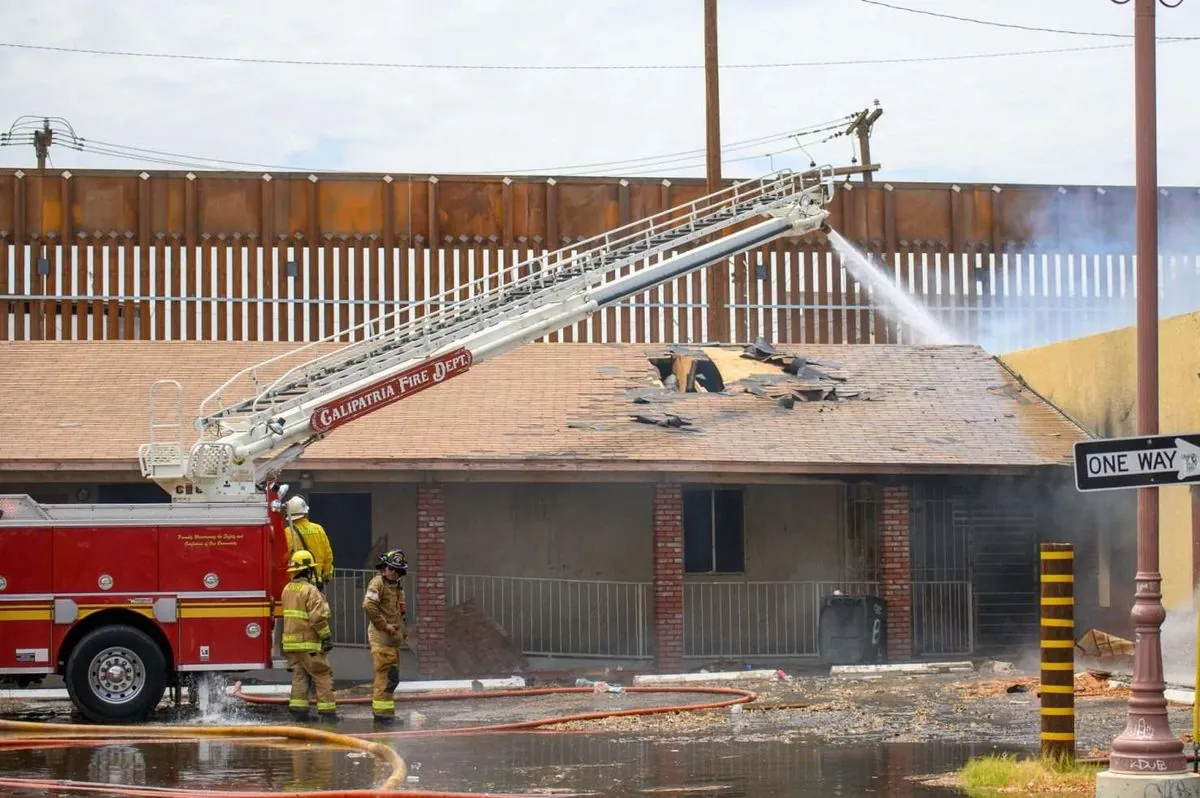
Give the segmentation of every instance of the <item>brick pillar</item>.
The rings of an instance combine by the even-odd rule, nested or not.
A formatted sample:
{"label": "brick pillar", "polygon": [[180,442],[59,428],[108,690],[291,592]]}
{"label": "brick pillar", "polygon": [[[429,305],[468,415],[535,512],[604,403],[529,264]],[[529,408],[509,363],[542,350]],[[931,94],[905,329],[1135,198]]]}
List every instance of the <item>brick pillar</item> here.
{"label": "brick pillar", "polygon": [[416,607],[419,614],[417,633],[419,675],[434,676],[442,674],[445,667],[445,612],[446,596],[445,573],[445,513],[443,488],[440,484],[425,483],[417,485],[417,510]]}
{"label": "brick pillar", "polygon": [[679,484],[661,484],[656,487],[654,506],[654,604],[656,669],[660,672],[677,672],[682,668],[683,646],[683,558],[682,491]]}
{"label": "brick pillar", "polygon": [[884,487],[880,518],[880,572],[881,594],[887,603],[887,651],[890,662],[901,661],[912,657],[911,582],[909,497],[907,485],[889,485]]}

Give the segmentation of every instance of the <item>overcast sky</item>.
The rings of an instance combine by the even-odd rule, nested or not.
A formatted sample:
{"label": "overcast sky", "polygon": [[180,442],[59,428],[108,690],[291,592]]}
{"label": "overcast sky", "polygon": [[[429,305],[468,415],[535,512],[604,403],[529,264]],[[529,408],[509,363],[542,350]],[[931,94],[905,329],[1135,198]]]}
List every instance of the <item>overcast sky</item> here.
{"label": "overcast sky", "polygon": [[[63,116],[85,140],[185,155],[310,169],[412,172],[594,173],[680,176],[703,175],[703,155],[657,157],[704,147],[703,70],[589,70],[415,69],[178,60],[0,48],[0,130],[23,114]],[[728,151],[725,175],[752,176],[783,166],[848,162],[854,152],[847,137],[820,144],[821,134],[804,139],[808,155],[771,136],[836,119],[880,101],[884,110],[872,140],[873,154],[890,180],[1126,184],[1133,182],[1133,47],[1012,57],[903,63],[737,68],[733,65],[922,58],[1130,44],[1128,40],[998,28],[907,13],[855,0],[721,0],[720,38],[722,135]],[[341,0],[208,0],[203,2],[42,0],[5,3],[0,41],[17,44],[258,59],[545,67],[703,64],[702,0]],[[1165,185],[1200,185],[1200,160],[1195,151],[1200,110],[1195,84],[1200,71],[1200,41],[1159,44],[1159,181]],[[1133,7],[1104,0],[893,0],[898,5],[1013,24],[1118,34],[1132,34]],[[1188,0],[1178,9],[1159,8],[1159,36],[1200,36],[1200,0]],[[140,163],[56,146],[51,153],[54,167],[137,168]],[[32,146],[0,147],[0,167],[33,164]],[[633,160],[639,162],[583,168],[587,164]],[[146,161],[146,168],[178,168]]]}

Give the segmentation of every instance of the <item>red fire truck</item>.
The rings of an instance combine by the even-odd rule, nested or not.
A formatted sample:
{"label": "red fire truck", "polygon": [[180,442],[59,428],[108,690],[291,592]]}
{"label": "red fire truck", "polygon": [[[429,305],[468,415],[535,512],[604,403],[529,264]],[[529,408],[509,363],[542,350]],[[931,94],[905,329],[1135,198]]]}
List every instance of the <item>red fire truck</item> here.
{"label": "red fire truck", "polygon": [[215,673],[275,668],[273,641],[288,552],[282,505],[288,488],[277,480],[283,469],[333,429],[466,372],[475,363],[541,337],[660,284],[781,237],[828,231],[825,207],[833,195],[833,169],[784,171],[735,185],[695,201],[483,277],[470,284],[240,371],[201,402],[192,445],[184,445],[182,386],[171,379],[150,386],[150,440],[138,450],[142,474],[165,488],[170,503],[137,505],[41,504],[25,495],[0,495],[0,680],[28,684],[50,674],[60,674],[78,711],[100,722],[140,721],[157,707],[167,687]]}

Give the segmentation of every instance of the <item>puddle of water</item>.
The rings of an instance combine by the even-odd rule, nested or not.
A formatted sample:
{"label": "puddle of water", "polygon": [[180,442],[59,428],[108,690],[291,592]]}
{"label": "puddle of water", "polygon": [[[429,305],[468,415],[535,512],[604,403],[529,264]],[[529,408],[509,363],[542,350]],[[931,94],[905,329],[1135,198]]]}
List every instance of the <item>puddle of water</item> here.
{"label": "puddle of water", "polygon": [[[23,777],[156,787],[222,790],[282,790],[355,789],[372,787],[385,776],[385,769],[368,755],[317,745],[277,742],[184,741],[159,744],[118,743],[95,747],[47,747],[34,750],[0,751],[0,771],[8,777]],[[62,792],[62,796],[95,794]]]}
{"label": "puddle of water", "polygon": [[[623,798],[652,795],[687,796],[713,795],[728,798],[801,798],[821,796],[909,796],[916,798],[953,795],[949,791],[913,783],[909,776],[935,774],[955,769],[972,756],[999,750],[995,746],[952,743],[890,744],[830,746],[764,735],[636,739],[616,736],[509,733],[483,736],[398,739],[391,742],[409,764],[412,788],[468,792],[590,792]],[[147,745],[124,743],[88,748],[51,747],[18,751],[0,751],[0,769],[5,775],[211,790],[300,790],[368,788],[379,784],[386,770],[367,755],[308,744],[267,742],[248,744],[213,741]]]}

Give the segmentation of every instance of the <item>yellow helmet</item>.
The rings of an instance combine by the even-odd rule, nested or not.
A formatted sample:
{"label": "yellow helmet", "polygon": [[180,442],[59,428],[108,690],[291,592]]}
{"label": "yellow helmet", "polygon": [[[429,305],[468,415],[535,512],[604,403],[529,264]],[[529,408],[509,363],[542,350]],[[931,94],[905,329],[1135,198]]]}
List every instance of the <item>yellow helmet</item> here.
{"label": "yellow helmet", "polygon": [[315,560],[312,554],[306,550],[298,550],[292,554],[289,561],[288,568],[288,572],[294,574],[308,569],[315,568]]}

